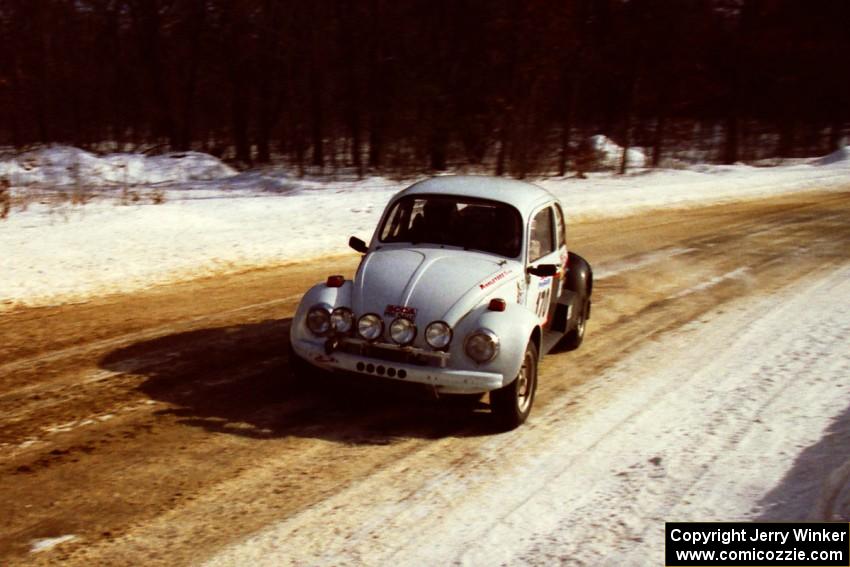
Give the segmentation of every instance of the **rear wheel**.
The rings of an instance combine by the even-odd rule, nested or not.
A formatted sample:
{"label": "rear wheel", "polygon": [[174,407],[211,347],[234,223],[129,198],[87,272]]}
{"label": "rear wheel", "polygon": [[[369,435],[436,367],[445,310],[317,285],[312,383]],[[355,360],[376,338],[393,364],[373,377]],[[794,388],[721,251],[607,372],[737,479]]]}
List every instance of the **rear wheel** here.
{"label": "rear wheel", "polygon": [[590,300],[585,300],[582,306],[577,323],[574,329],[566,333],[558,346],[560,350],[575,350],[582,344],[585,334],[590,304]]}
{"label": "rear wheel", "polygon": [[504,387],[490,393],[491,409],[500,427],[506,430],[514,429],[525,422],[531,411],[537,386],[537,374],[538,352],[537,347],[533,342],[529,342],[525,351],[522,365],[517,376],[511,383]]}

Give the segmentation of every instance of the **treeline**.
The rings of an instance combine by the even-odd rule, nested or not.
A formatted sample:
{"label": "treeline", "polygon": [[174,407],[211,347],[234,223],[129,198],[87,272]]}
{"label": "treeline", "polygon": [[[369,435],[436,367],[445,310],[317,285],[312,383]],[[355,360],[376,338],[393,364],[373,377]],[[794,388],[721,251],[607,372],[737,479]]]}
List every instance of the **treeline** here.
{"label": "treeline", "polygon": [[569,172],[581,139],[602,132],[621,145],[647,147],[651,164],[684,152],[699,152],[700,158],[725,162],[822,153],[838,146],[848,126],[850,78],[845,62],[850,49],[850,2],[839,0],[285,0],[0,0],[0,144],[18,147],[55,142],[90,148],[138,146],[152,151],[200,149],[244,165],[284,160],[303,171],[354,168],[358,173],[433,170],[470,165],[517,176]]}

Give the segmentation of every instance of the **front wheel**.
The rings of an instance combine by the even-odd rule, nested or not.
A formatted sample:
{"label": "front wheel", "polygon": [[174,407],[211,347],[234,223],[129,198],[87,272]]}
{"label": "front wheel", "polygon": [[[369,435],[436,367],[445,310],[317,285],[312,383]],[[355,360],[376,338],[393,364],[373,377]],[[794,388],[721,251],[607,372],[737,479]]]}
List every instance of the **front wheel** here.
{"label": "front wheel", "polygon": [[538,352],[537,347],[533,342],[529,342],[525,351],[522,365],[517,376],[510,384],[492,392],[490,396],[491,409],[499,425],[505,430],[512,430],[525,422],[531,411],[537,386],[537,374]]}

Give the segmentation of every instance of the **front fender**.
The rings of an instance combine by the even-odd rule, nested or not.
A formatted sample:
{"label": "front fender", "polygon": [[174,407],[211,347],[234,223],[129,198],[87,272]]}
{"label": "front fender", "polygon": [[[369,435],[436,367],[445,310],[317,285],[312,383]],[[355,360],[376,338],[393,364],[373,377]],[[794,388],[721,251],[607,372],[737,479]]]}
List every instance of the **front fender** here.
{"label": "front fender", "polygon": [[[490,311],[486,304],[472,310],[457,324],[451,350],[453,366],[474,370],[500,373],[504,376],[503,386],[512,382],[518,374],[521,367],[527,344],[539,327],[537,316],[520,304],[508,304],[504,312]],[[467,336],[479,328],[489,329],[499,337],[500,345],[499,353],[492,361],[479,365],[465,354],[464,343]]]}
{"label": "front fender", "polygon": [[313,306],[319,304],[326,304],[332,309],[342,306],[350,308],[352,284],[351,280],[346,280],[341,287],[329,287],[324,283],[315,285],[302,297],[293,319],[290,332],[290,342],[303,338],[315,338],[308,330],[305,323],[307,311]]}

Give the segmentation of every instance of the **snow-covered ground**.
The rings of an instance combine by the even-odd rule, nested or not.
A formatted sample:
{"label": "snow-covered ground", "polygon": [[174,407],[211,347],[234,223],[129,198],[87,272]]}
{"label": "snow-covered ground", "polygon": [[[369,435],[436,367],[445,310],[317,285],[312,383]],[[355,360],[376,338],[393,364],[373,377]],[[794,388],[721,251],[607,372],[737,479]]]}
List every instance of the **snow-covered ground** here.
{"label": "snow-covered ground", "polygon": [[[28,194],[39,196],[24,209],[17,204],[0,226],[0,309],[23,304],[37,305],[71,300],[96,293],[131,290],[181,278],[224,272],[345,251],[349,234],[369,238],[386,203],[393,194],[408,184],[377,177],[356,181],[328,181],[297,178],[275,169],[238,173],[209,155],[190,153],[149,157],[136,154],[114,154],[101,157],[73,148],[55,147],[0,160],[0,177],[10,181],[16,204]],[[562,199],[571,220],[622,215],[653,208],[682,207],[808,190],[835,188],[850,185],[850,149],[846,148],[826,157],[783,166],[769,167],[696,165],[686,169],[658,170],[637,169],[625,176],[594,172],[587,180],[552,178],[537,181]],[[57,194],[76,191],[95,195],[86,205],[55,204]],[[154,205],[147,190],[164,193],[165,203]],[[141,195],[137,202],[126,196]]]}
{"label": "snow-covered ground", "polygon": [[[663,562],[664,521],[806,520],[815,518],[850,522],[850,495],[836,488],[845,486],[850,470],[846,436],[850,394],[850,268],[844,267],[771,297],[740,302],[735,308],[709,313],[654,343],[649,343],[600,376],[552,401],[519,432],[494,437],[452,468],[427,466],[427,455],[416,454],[384,468],[362,482],[227,549],[208,561],[208,565],[583,565],[651,565]],[[465,440],[453,438],[434,441],[425,451],[436,456]]]}

